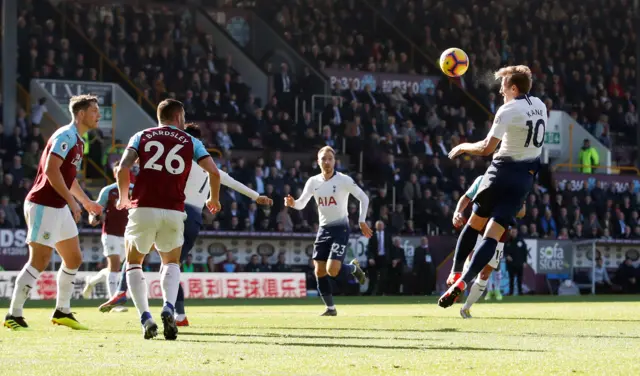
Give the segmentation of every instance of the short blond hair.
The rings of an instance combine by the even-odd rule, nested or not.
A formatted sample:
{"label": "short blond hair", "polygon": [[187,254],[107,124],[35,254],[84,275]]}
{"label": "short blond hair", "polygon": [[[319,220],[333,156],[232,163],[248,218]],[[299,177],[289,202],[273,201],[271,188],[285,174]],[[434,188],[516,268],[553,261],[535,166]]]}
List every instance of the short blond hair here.
{"label": "short blond hair", "polygon": [[80,95],[72,96],[69,101],[69,109],[72,114],[75,118],[79,111],[83,110],[87,110],[93,103],[98,104],[98,97],[93,95],[87,94]]}
{"label": "short blond hair", "polygon": [[530,68],[524,65],[519,65],[515,66],[510,66],[504,67],[495,72],[494,75],[496,79],[505,79],[508,87],[515,85],[521,94],[527,94],[531,90],[532,84],[532,74]]}
{"label": "short blond hair", "polygon": [[324,152],[327,151],[331,152],[334,156],[335,158],[336,154],[336,153],[334,149],[330,146],[324,146],[319,150],[317,154],[318,156]]}

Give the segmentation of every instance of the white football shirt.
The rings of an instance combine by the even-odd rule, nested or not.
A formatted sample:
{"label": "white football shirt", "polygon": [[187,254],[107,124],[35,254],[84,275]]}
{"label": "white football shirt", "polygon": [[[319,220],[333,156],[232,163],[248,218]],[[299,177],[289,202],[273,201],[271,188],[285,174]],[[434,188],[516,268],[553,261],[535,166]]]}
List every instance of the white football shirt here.
{"label": "white football shirt", "polygon": [[[209,180],[208,173],[203,169],[194,161],[192,161],[192,166],[184,192],[186,197],[185,204],[193,206],[202,209],[206,203],[210,193]],[[234,179],[225,172],[219,169],[221,184],[238,192],[250,198],[255,201],[260,196],[257,192],[251,189]]]}
{"label": "white football shirt", "polygon": [[365,222],[369,203],[369,199],[362,189],[354,182],[352,178],[339,172],[335,172],[332,178],[325,181],[321,173],[309,178],[305,184],[302,194],[295,202],[294,208],[301,211],[307,204],[313,195],[315,199],[318,207],[320,226],[329,226],[341,224],[348,224],[348,199],[350,194],[360,201],[359,222]]}
{"label": "white football shirt", "polygon": [[488,136],[502,140],[500,148],[494,155],[494,159],[503,159],[517,161],[532,161],[540,157],[544,140],[548,118],[546,105],[537,97],[523,95],[501,106],[496,114],[493,125]]}

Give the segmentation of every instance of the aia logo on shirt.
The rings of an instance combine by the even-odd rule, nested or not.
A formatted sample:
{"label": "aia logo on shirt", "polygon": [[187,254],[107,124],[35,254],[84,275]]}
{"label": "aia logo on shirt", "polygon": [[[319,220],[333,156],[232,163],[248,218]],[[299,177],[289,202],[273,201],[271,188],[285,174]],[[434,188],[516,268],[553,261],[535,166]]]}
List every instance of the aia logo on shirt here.
{"label": "aia logo on shirt", "polygon": [[332,196],[328,197],[319,197],[318,200],[318,206],[326,206],[337,205],[337,203],[334,197]]}

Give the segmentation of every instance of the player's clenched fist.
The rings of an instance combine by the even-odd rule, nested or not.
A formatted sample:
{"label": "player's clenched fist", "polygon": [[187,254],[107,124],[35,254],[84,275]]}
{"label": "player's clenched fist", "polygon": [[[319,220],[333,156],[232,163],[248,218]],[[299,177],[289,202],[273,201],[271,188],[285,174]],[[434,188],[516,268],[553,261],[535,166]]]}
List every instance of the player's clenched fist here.
{"label": "player's clenched fist", "polygon": [[116,208],[119,210],[128,209],[131,207],[131,202],[129,198],[130,197],[120,197],[117,202],[116,204]]}
{"label": "player's clenched fist", "polygon": [[256,199],[256,203],[260,205],[264,205],[271,206],[273,205],[273,200],[270,198],[266,196],[260,196]]}
{"label": "player's clenched fist", "polygon": [[293,207],[295,206],[295,200],[291,195],[287,195],[284,199],[284,202],[285,206],[294,208]]}
{"label": "player's clenched fist", "polygon": [[214,214],[218,213],[221,209],[221,205],[219,201],[218,200],[214,200],[210,199],[206,201],[206,205],[209,211],[213,214]]}

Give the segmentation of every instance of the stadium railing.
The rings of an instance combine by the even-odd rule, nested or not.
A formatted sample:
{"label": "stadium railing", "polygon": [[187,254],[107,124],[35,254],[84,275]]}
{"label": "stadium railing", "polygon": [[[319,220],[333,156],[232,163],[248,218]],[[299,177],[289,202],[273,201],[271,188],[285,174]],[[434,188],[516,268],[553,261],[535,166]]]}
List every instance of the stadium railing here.
{"label": "stadium railing", "polygon": [[[16,83],[18,91],[18,101],[29,115],[31,114],[31,105],[33,102],[31,98],[31,94],[19,83]],[[40,122],[40,131],[45,139],[50,137],[60,126],[51,115],[47,112],[44,113],[44,118],[47,119],[47,123],[52,125],[54,127],[43,127],[44,122]]]}
{"label": "stadium railing", "polygon": [[[316,99],[325,99],[324,103],[326,100],[330,100],[335,97],[338,97],[340,102],[338,106],[342,107],[344,99],[342,96],[329,95],[319,94],[315,94],[311,96],[311,113],[314,117],[316,113]],[[323,116],[324,106],[320,110],[318,114],[318,135],[322,135],[322,129],[325,124],[323,122]],[[307,104],[306,100],[304,100],[302,106],[304,112],[306,112]],[[299,110],[298,106],[296,104],[296,117]]]}
{"label": "stadium railing", "polygon": [[589,165],[570,163],[560,163],[553,165],[552,170],[555,171],[565,168],[570,170],[577,169],[577,171],[572,172],[582,172],[581,169],[584,168],[589,168],[601,170],[604,169],[610,174],[619,174],[624,171],[632,172],[639,176],[640,176],[640,169],[634,166],[615,166],[611,165],[607,166],[597,165]]}

